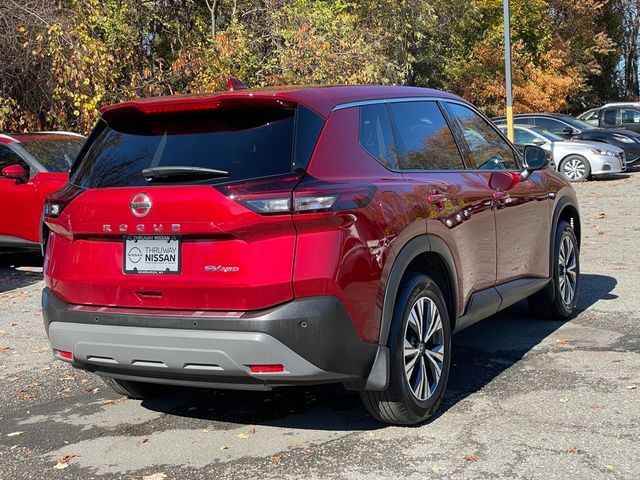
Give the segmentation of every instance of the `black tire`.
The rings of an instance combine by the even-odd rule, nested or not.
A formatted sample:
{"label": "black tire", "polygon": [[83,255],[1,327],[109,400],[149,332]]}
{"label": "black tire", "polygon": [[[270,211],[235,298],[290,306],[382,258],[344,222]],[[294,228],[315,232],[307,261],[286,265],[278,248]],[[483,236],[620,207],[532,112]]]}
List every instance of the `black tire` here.
{"label": "black tire", "polygon": [[105,384],[107,385],[117,393],[128,397],[132,399],[136,399],[141,400],[160,396],[170,392],[174,387],[166,385],[129,381],[122,380],[109,377],[101,377]]}
{"label": "black tire", "polygon": [[[589,161],[585,158],[579,155],[569,155],[560,162],[559,171],[565,175],[571,182],[577,182],[586,181],[591,175],[591,167]],[[576,174],[571,173],[567,173],[565,169],[570,166],[574,166],[576,167],[569,169]]]}
{"label": "black tire", "polygon": [[[435,413],[442,402],[449,374],[451,359],[451,334],[450,323],[445,301],[440,289],[428,276],[415,273],[407,276],[403,281],[396,302],[389,335],[390,365],[389,387],[384,391],[361,391],[361,398],[369,413],[378,420],[386,423],[400,425],[411,425],[423,422]],[[408,379],[405,373],[405,359],[414,357],[405,357],[405,336],[417,332],[409,324],[411,311],[421,298],[431,309],[434,304],[440,316],[441,326],[431,337],[431,343],[421,344],[417,348],[415,365]],[[416,383],[422,372],[426,373],[428,389],[430,381],[435,379],[434,363],[425,350],[443,346],[440,378],[434,385],[434,392],[423,392],[426,397],[422,400],[414,393],[412,384]],[[425,369],[420,369],[420,361],[424,362]]]}
{"label": "black tire", "polygon": [[[580,284],[580,258],[577,239],[574,232],[569,223],[562,220],[557,225],[553,248],[553,267],[551,283],[544,289],[527,298],[531,311],[537,316],[543,318],[557,320],[565,320],[572,317],[576,308]],[[561,269],[560,254],[563,242],[570,242],[575,254],[575,276],[574,293],[569,302],[563,296],[563,291],[561,287],[561,277],[564,276],[564,283],[569,275],[564,268]]]}

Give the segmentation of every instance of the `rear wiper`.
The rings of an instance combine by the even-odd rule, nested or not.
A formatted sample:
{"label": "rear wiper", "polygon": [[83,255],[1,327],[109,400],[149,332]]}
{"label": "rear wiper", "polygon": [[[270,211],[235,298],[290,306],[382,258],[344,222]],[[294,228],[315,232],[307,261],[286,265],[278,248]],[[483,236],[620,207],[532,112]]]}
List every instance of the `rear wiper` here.
{"label": "rear wiper", "polygon": [[200,167],[178,166],[163,166],[143,169],[142,174],[149,183],[150,181],[174,178],[182,178],[187,177],[203,179],[210,178],[216,178],[229,177],[228,171]]}

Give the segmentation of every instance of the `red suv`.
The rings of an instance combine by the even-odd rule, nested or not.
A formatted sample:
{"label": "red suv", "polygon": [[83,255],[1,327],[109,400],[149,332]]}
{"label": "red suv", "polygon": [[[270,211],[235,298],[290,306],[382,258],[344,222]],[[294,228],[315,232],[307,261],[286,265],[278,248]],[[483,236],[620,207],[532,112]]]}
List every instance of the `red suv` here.
{"label": "red suv", "polygon": [[51,232],[45,263],[44,319],[55,357],[97,374],[118,392],[137,398],[151,395],[161,385],[261,389],[289,385],[339,382],[359,392],[372,416],[389,423],[412,424],[426,420],[440,405],[450,369],[451,334],[526,298],[537,313],[557,320],[573,315],[579,284],[580,223],[575,192],[563,176],[545,167],[548,161],[544,150],[528,146],[522,156],[484,116],[461,98],[439,91],[419,88],[365,86],[242,90],[202,96],[155,98],[108,106],[75,163],[67,186],[47,200],[46,220]]}
{"label": "red suv", "polygon": [[66,132],[40,132],[26,134],[0,135],[0,217],[0,252],[5,249],[38,250],[46,239],[46,232],[42,227],[42,216],[45,198],[65,185],[68,179],[68,169],[85,140],[82,135]]}

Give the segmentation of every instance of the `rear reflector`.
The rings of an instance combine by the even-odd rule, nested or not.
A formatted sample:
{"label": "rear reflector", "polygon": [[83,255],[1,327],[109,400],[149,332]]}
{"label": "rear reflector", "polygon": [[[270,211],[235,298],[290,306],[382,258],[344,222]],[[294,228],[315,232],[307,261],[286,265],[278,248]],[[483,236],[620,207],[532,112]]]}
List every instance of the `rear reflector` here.
{"label": "rear reflector", "polygon": [[270,365],[250,365],[250,369],[252,373],[283,373],[285,370],[283,365],[279,364],[274,364]]}
{"label": "rear reflector", "polygon": [[73,356],[72,352],[62,351],[56,351],[60,356],[61,357],[66,359],[73,360]]}

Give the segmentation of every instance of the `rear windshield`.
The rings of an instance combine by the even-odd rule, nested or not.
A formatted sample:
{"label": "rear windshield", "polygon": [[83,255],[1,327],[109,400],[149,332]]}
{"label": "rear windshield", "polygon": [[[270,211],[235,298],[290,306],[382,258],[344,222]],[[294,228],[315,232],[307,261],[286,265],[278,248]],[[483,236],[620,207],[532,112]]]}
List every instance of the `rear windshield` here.
{"label": "rear windshield", "polygon": [[[270,108],[228,107],[199,114],[160,116],[145,116],[116,121],[106,124],[103,119],[92,135],[93,142],[79,163],[72,177],[72,183],[85,188],[97,188],[150,185],[141,172],[147,168],[166,167],[198,167],[225,171],[229,174],[222,177],[197,180],[198,183],[221,183],[289,173],[293,170],[294,164],[305,163],[304,159],[294,163],[296,115],[296,108]],[[194,183],[179,176],[169,183]],[[315,134],[316,141],[320,129]]]}
{"label": "rear windshield", "polygon": [[74,137],[61,139],[60,138],[38,141],[32,141],[21,143],[19,145],[32,156],[49,172],[65,172],[69,170],[74,160],[84,143],[85,139],[80,137]]}

